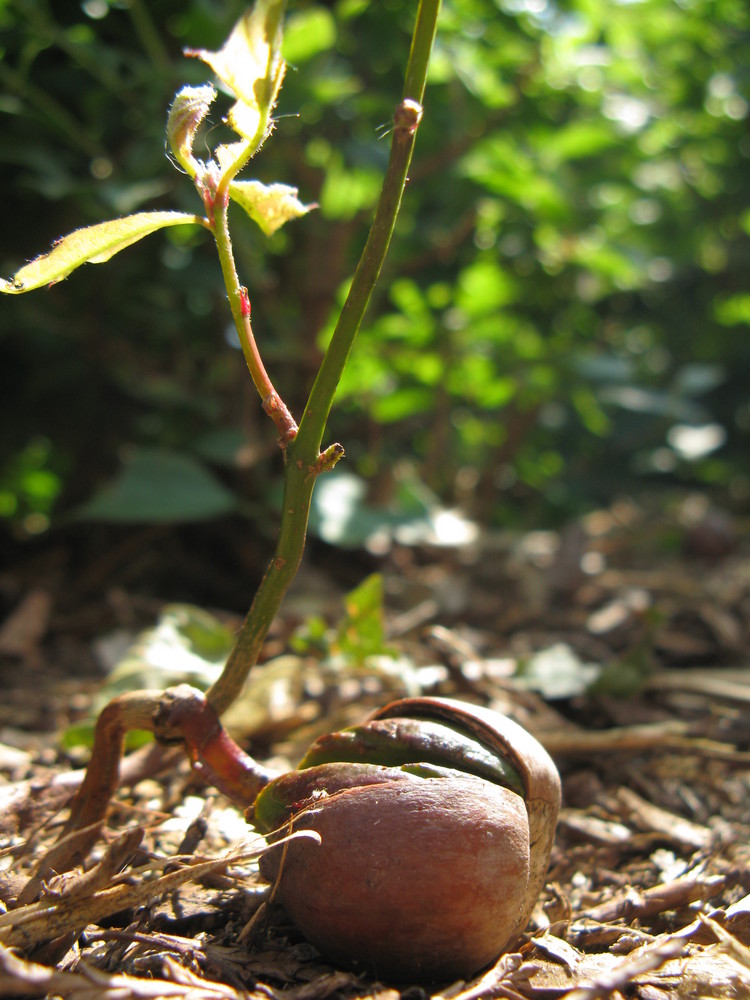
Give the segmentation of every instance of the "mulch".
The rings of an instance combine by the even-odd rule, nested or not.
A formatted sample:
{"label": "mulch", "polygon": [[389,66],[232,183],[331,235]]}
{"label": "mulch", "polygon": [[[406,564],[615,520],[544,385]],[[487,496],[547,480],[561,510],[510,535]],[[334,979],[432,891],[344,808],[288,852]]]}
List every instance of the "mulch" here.
{"label": "mulch", "polygon": [[[548,879],[529,928],[514,950],[470,982],[427,985],[378,982],[326,964],[274,904],[258,872],[259,841],[237,807],[200,782],[177,752],[136,751],[137,782],[117,793],[103,838],[82,869],[52,878],[38,901],[23,903],[23,887],[61,828],[86,755],[60,749],[58,733],[87,714],[101,681],[94,650],[102,628],[136,631],[158,613],[159,601],[113,570],[73,606],[76,579],[31,570],[21,559],[4,576],[5,591],[14,595],[0,630],[0,905],[0,994],[24,996],[322,999],[326,998],[558,1000],[673,1000],[750,997],[750,548],[742,528],[700,507],[700,517],[665,520],[628,501],[588,517],[565,531],[485,538],[460,551],[395,546],[384,559],[389,637],[405,665],[401,672],[326,666],[288,651],[288,636],[311,607],[334,619],[345,587],[327,564],[307,563],[267,644],[259,675],[283,657],[294,696],[234,735],[277,768],[291,767],[314,734],[354,720],[405,689],[468,698],[510,714],[534,733],[556,759],[563,781],[563,804]],[[563,688],[554,664],[566,666]]]}

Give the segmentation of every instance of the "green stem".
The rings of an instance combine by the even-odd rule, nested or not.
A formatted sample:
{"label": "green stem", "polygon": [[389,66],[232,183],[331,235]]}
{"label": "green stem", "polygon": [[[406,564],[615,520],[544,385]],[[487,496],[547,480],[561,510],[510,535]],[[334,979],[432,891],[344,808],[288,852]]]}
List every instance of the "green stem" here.
{"label": "green stem", "polygon": [[351,348],[362,321],[389,247],[407,178],[419,121],[429,59],[434,39],[441,0],[420,0],[405,78],[404,99],[394,115],[394,129],[388,166],[375,216],[348,295],[309,397],[293,452],[303,454],[309,463],[312,450],[319,449],[332,403]]}
{"label": "green stem", "polygon": [[353,280],[351,288],[305,410],[300,433],[274,389],[258,355],[249,320],[249,304],[246,291],[239,283],[227,226],[228,190],[205,192],[209,226],[214,234],[232,311],[252,378],[263,398],[263,407],[278,426],[286,459],[284,496],[278,545],[220,678],[206,693],[207,704],[189,688],[169,692],[139,691],[113,700],[102,712],[96,726],[94,752],[85,778],[75,798],[66,832],[84,827],[73,841],[67,836],[44,858],[26,890],[30,900],[40,891],[52,870],[64,871],[88,850],[100,827],[117,780],[125,733],[132,728],[152,729],[162,740],[176,739],[185,743],[191,756],[235,795],[252,797],[269,776],[229,741],[216,718],[237,699],[250,669],[255,664],[269,628],[301,562],[314,483],[319,474],[332,468],[344,452],[336,443],[320,453],[320,443],[337,385],[385,258],[399,208],[421,112],[416,96],[423,94],[428,57],[436,26],[439,0],[420,0],[406,77],[405,97],[395,112],[391,155],[373,224]]}
{"label": "green stem", "polygon": [[239,632],[234,646],[220,677],[205,694],[207,699],[219,716],[237,699],[249,672],[256,662],[267,634],[288,588],[296,574],[303,554],[311,498],[316,472],[289,461],[287,457],[281,526],[275,553],[259,586],[247,616]]}
{"label": "green stem", "polygon": [[390,158],[375,216],[345,303],[309,397],[297,435],[287,446],[284,494],[280,533],[275,554],[266,572],[222,674],[205,695],[218,714],[223,713],[239,695],[249,671],[256,662],[267,632],[296,573],[303,554],[312,493],[317,475],[333,466],[344,450],[333,445],[321,456],[320,445],[337,387],[387,253],[404,189],[420,117],[429,56],[435,35],[440,0],[420,0],[405,79],[404,99],[395,112]]}
{"label": "green stem", "polygon": [[421,104],[423,100],[428,67],[434,41],[441,0],[422,0],[419,5],[405,77],[403,95],[404,99],[412,99]]}
{"label": "green stem", "polygon": [[328,348],[317,375],[301,420],[299,433],[294,448],[294,454],[303,455],[308,463],[318,452],[335,394],[352,346],[381,270],[393,232],[405,184],[421,110],[417,103],[404,101],[397,109],[389,162],[375,217],[351,285]]}

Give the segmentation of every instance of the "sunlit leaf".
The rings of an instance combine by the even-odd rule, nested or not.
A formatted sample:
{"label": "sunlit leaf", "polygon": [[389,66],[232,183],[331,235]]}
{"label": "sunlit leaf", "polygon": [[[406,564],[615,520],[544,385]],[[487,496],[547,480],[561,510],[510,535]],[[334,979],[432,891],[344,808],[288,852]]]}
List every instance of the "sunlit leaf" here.
{"label": "sunlit leaf", "polygon": [[411,320],[424,317],[429,311],[423,294],[417,283],[413,279],[405,278],[398,278],[392,283],[389,293],[391,300],[400,311]]}
{"label": "sunlit leaf", "polygon": [[683,397],[678,397],[672,392],[645,389],[637,385],[604,386],[598,394],[600,402],[620,407],[625,410],[637,413],[648,414],[689,422],[699,422],[706,417],[703,409]]}
{"label": "sunlit leaf", "polygon": [[155,626],[142,632],[112,670],[107,683],[107,699],[130,690],[142,688],[161,689],[180,683],[188,683],[201,689],[209,687],[216,679],[234,643],[234,633],[211,613],[199,607],[187,604],[165,605]]}
{"label": "sunlit leaf", "polygon": [[594,121],[576,121],[561,129],[545,131],[540,144],[544,163],[556,168],[561,162],[595,156],[615,145],[618,140],[610,124],[605,121],[598,120]]}
{"label": "sunlit leaf", "polygon": [[233,143],[220,145],[214,151],[215,160],[218,163],[222,173],[227,170],[235,163],[242,158],[251,145],[249,140],[244,139]]}
{"label": "sunlit leaf", "polygon": [[328,166],[320,195],[320,205],[322,213],[329,219],[350,219],[360,211],[371,207],[377,199],[383,177],[378,171],[367,168],[357,168],[347,169],[339,156],[335,154]]}
{"label": "sunlit leaf", "polygon": [[347,472],[335,472],[320,480],[314,494],[310,526],[312,532],[330,544],[344,548],[367,547],[382,554],[393,539],[400,545],[460,546],[476,539],[477,527],[457,512],[442,507],[432,492],[409,474],[399,484],[397,495],[388,507],[373,507],[365,501],[365,484],[359,477]]}
{"label": "sunlit leaf", "polygon": [[77,230],[56,242],[51,250],[23,267],[8,281],[0,279],[0,291],[12,294],[22,293],[60,281],[84,263],[103,263],[122,250],[154,232],[165,227],[188,224],[201,224],[202,220],[197,216],[179,212],[162,211],[140,213],[123,218],[112,220]]}
{"label": "sunlit leaf", "polygon": [[673,391],[680,395],[694,396],[703,395],[712,391],[727,380],[727,372],[724,365],[694,362],[682,366],[675,375],[672,386]]}
{"label": "sunlit leaf", "polygon": [[333,646],[333,651],[343,655],[358,665],[364,666],[369,656],[390,655],[393,651],[386,645],[384,614],[384,600],[383,579],[381,575],[376,573],[368,577],[345,597],[346,615],[339,624]]}
{"label": "sunlit leaf", "polygon": [[415,415],[429,413],[434,407],[434,394],[429,387],[421,386],[403,386],[395,389],[388,394],[374,401],[371,405],[372,416],[378,421],[386,424],[396,422]]}
{"label": "sunlit leaf", "polygon": [[263,117],[258,107],[238,100],[230,109],[227,115],[227,123],[250,144],[259,136],[262,140],[261,124]]}
{"label": "sunlit leaf", "polygon": [[297,189],[283,184],[264,185],[256,180],[232,182],[229,189],[230,197],[244,209],[250,217],[254,220],[267,236],[271,235],[289,220],[303,215],[316,206],[303,204],[297,197]]}
{"label": "sunlit leaf", "polygon": [[594,393],[587,386],[577,386],[571,394],[571,401],[583,424],[592,434],[603,436],[610,431],[610,421],[607,415],[602,409]]}
{"label": "sunlit leaf", "polygon": [[635,365],[631,359],[618,356],[612,353],[581,353],[572,359],[572,367],[582,377],[595,383],[610,382],[622,382],[632,380],[635,373]]}
{"label": "sunlit leaf", "polygon": [[711,422],[700,426],[696,426],[681,424],[674,424],[667,433],[667,441],[671,448],[684,460],[692,462],[700,460],[726,444],[727,432],[722,425],[716,422]]}
{"label": "sunlit leaf", "polygon": [[284,75],[285,63],[281,55],[283,0],[258,0],[253,8],[238,21],[224,45],[218,52],[188,49],[185,54],[197,57],[209,64],[218,77],[239,98],[228,114],[228,123],[245,138],[259,144],[265,136],[271,111],[275,103]]}

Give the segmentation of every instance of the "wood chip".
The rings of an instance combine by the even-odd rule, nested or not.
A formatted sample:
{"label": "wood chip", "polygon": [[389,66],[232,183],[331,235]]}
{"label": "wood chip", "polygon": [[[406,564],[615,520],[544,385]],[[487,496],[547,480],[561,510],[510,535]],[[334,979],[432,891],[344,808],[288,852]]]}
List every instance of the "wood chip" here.
{"label": "wood chip", "polygon": [[710,829],[692,822],[647,801],[628,788],[623,786],[617,790],[616,799],[627,812],[628,818],[645,831],[653,831],[665,835],[670,841],[698,849],[705,850],[713,840],[713,835]]}
{"label": "wood chip", "polygon": [[647,917],[669,910],[678,909],[698,900],[707,900],[720,893],[728,885],[729,877],[722,875],[705,876],[700,873],[690,873],[669,883],[653,886],[643,890],[630,889],[607,902],[583,911],[579,916],[607,923],[619,919],[630,921]]}

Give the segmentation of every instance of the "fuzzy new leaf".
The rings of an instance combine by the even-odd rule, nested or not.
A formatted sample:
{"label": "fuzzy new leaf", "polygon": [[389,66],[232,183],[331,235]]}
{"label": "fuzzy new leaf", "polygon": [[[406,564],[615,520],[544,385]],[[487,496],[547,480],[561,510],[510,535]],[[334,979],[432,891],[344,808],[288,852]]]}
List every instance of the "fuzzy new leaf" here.
{"label": "fuzzy new leaf", "polygon": [[193,155],[193,146],[197,130],[216,97],[216,91],[212,85],[208,84],[200,87],[185,86],[177,93],[169,110],[167,125],[167,136],[171,150],[175,157],[192,178],[196,175],[199,165]]}
{"label": "fuzzy new leaf", "polygon": [[271,110],[275,104],[285,71],[285,63],[281,55],[283,0],[257,0],[255,6],[238,21],[223,47],[217,53],[206,50],[186,50],[187,55],[198,57],[211,66],[218,77],[238,98],[228,113],[227,121],[242,137],[252,142],[255,151],[261,144],[269,129]]}
{"label": "fuzzy new leaf", "polygon": [[22,293],[60,281],[81,265],[87,263],[103,263],[120,251],[155,231],[165,227],[187,224],[202,224],[200,217],[186,213],[169,211],[155,211],[139,213],[77,230],[57,241],[49,252],[35,259],[23,267],[8,281],[0,279],[0,291],[12,294]]}
{"label": "fuzzy new leaf", "polygon": [[243,208],[267,236],[271,235],[288,220],[302,216],[316,206],[311,204],[306,205],[299,201],[297,188],[278,183],[266,185],[254,180],[233,182],[229,188],[230,197]]}

